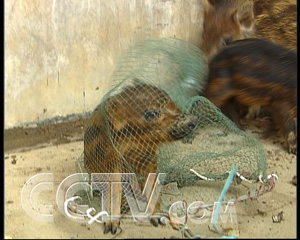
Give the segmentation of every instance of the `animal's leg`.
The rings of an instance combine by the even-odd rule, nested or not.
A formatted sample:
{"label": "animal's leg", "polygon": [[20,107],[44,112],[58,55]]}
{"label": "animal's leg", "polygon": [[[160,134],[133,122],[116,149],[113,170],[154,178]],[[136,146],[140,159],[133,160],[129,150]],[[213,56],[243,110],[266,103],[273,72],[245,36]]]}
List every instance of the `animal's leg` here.
{"label": "animal's leg", "polygon": [[247,115],[244,117],[247,119],[253,119],[258,117],[261,109],[261,106],[255,105],[257,106],[253,106],[249,107],[249,109]]}
{"label": "animal's leg", "polygon": [[244,129],[241,124],[238,110],[238,106],[235,100],[233,99],[232,99],[228,101],[221,109],[224,114],[237,125],[238,128],[244,131]]}
{"label": "animal's leg", "polygon": [[[151,213],[152,211],[152,215],[150,218],[150,222],[156,227],[158,226],[160,222],[158,217],[153,216],[161,211],[160,210],[159,197],[160,193],[158,192],[154,192],[156,193],[152,195],[152,199],[153,197],[155,201],[151,201],[149,206]],[[156,161],[154,162],[150,162],[147,167],[147,170],[141,175],[143,175],[143,179],[146,181],[147,178],[149,173],[157,173],[157,163]],[[151,179],[148,183],[151,188],[146,188],[145,190],[145,194],[149,196],[151,195],[151,192],[149,191],[152,191],[155,183],[156,181],[156,177],[155,179]]]}
{"label": "animal's leg", "polygon": [[297,110],[296,105],[295,103],[283,102],[277,102],[272,105],[273,109],[272,113],[273,117],[273,118],[279,127],[282,133],[286,140],[288,152],[291,153],[296,154],[297,152],[297,122],[296,118],[297,118],[296,114]]}
{"label": "animal's leg", "polygon": [[104,222],[104,234],[107,234],[108,232],[112,232],[112,234],[116,234],[118,228],[120,223],[121,211],[121,205],[122,191],[121,178],[121,174],[112,180],[115,182],[111,185],[112,187],[109,195],[108,193],[107,196],[106,202],[107,200],[109,211],[110,209],[111,221]]}

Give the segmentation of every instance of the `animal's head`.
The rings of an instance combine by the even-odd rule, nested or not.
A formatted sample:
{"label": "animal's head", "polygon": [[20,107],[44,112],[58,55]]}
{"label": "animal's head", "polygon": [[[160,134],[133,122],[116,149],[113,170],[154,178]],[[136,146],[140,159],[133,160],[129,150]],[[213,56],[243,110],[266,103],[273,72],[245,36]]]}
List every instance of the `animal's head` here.
{"label": "animal's head", "polygon": [[254,23],[253,2],[250,0],[203,0],[203,4],[204,16],[203,25],[202,42],[201,47],[204,52],[209,59],[215,55],[223,47],[227,45],[232,41],[249,37],[253,34],[254,30]]}
{"label": "animal's head", "polygon": [[113,131],[117,131],[118,135],[123,134],[123,136],[136,135],[146,135],[155,140],[163,142],[175,140],[182,138],[191,133],[196,127],[198,118],[184,113],[182,111],[170,98],[167,93],[154,86],[142,83],[128,87],[118,94],[109,99],[106,105],[106,110],[109,120],[113,127]]}

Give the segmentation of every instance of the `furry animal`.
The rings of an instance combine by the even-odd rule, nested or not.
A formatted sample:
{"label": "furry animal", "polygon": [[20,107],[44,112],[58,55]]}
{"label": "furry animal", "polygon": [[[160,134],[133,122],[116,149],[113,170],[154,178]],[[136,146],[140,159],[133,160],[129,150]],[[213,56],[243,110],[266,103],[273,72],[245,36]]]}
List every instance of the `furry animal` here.
{"label": "furry animal", "polygon": [[207,98],[223,111],[223,113],[236,123],[237,126],[242,129],[239,117],[238,110],[240,106],[253,107],[261,106],[270,108],[273,120],[282,132],[286,139],[289,152],[296,153],[297,130],[296,129],[297,107],[297,57],[296,53],[266,40],[256,39],[245,39],[233,42],[221,50],[221,52],[212,59],[209,65],[209,73],[208,82],[204,94]]}
{"label": "furry animal", "polygon": [[[87,125],[84,137],[84,160],[85,166],[89,173],[135,173],[145,181],[141,185],[147,180],[148,173],[157,173],[157,153],[158,147],[162,144],[180,139],[190,134],[197,127],[198,117],[185,114],[170,98],[167,93],[154,86],[148,84],[138,83],[133,86],[129,86],[119,93],[110,97],[95,109]],[[118,220],[111,222],[106,222],[104,232],[105,233],[111,232],[116,233],[119,222]],[[114,213],[120,213],[121,200],[120,203],[118,208],[113,209]],[[107,199],[108,203],[111,200]]]}
{"label": "furry animal", "polygon": [[252,0],[203,0],[204,17],[203,24],[203,31],[201,41],[202,41],[201,46],[202,51],[203,51],[208,59],[210,59],[220,51],[223,47],[227,45],[232,41],[246,38],[254,34],[254,19],[253,4]]}
{"label": "furry animal", "polygon": [[256,37],[266,39],[296,52],[297,50],[297,0],[254,0],[254,6]]}

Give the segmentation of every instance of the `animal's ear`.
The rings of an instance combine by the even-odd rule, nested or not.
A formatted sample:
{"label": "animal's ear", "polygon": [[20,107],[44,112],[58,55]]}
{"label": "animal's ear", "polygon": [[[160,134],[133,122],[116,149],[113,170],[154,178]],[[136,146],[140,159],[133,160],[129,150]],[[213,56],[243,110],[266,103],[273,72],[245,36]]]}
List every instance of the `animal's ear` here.
{"label": "animal's ear", "polygon": [[217,0],[208,0],[209,3],[214,6],[215,5]]}
{"label": "animal's ear", "polygon": [[212,10],[215,6],[215,5],[218,0],[203,0],[202,3],[204,11],[204,12],[208,12]]}
{"label": "animal's ear", "polygon": [[254,29],[254,18],[253,1],[244,1],[233,13],[233,17],[236,22],[240,25],[242,31],[249,32],[253,31]]}

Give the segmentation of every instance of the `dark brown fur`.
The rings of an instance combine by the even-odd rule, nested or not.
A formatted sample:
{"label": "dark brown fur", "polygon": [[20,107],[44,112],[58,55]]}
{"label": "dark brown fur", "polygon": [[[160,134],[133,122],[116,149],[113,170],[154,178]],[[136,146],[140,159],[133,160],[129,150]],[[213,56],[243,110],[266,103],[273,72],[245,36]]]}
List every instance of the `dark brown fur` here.
{"label": "dark brown fur", "polygon": [[204,16],[202,42],[201,47],[203,51],[210,60],[219,50],[230,41],[254,37],[266,39],[290,49],[290,50],[297,51],[297,11],[296,0],[203,0]]}
{"label": "dark brown fur", "polygon": [[261,106],[270,108],[274,120],[280,128],[286,138],[288,146],[290,152],[296,152],[296,123],[294,119],[297,117],[297,57],[295,53],[280,46],[264,40],[256,39],[247,39],[233,42],[229,45],[221,50],[221,52],[212,59],[209,65],[209,75],[208,84],[205,91],[205,96],[218,107],[241,128],[238,115],[237,105],[249,107]]}
{"label": "dark brown fur", "polygon": [[263,38],[273,42],[281,45],[294,51],[297,51],[297,11],[296,0],[254,0],[255,25],[256,33],[257,38]]}
{"label": "dark brown fur", "polygon": [[[90,173],[135,173],[146,181],[149,173],[157,173],[157,159],[156,155],[158,147],[162,144],[167,142],[171,142],[184,137],[190,133],[196,126],[198,118],[193,116],[184,114],[181,110],[169,97],[166,93],[153,86],[145,84],[136,84],[125,89],[120,93],[110,98],[95,110],[87,126],[84,139],[84,158],[85,166]],[[106,225],[105,233],[109,231],[115,232],[119,223],[114,222]],[[117,213],[120,213],[120,208],[113,210]]]}

